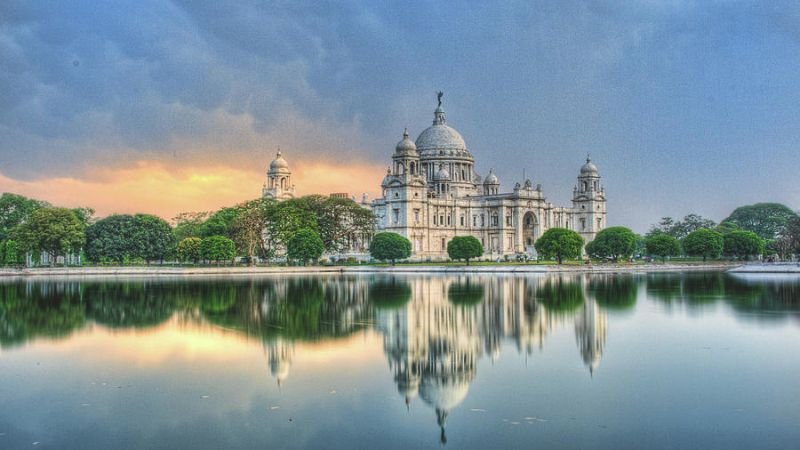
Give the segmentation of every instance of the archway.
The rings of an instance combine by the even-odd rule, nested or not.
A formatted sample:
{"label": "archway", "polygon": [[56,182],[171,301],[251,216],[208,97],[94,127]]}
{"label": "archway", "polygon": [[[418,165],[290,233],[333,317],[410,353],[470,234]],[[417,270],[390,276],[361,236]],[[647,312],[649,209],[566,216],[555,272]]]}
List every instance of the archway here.
{"label": "archway", "polygon": [[523,217],[523,242],[526,248],[526,252],[532,255],[535,255],[535,250],[534,245],[539,236],[539,226],[538,219],[533,212],[529,211]]}

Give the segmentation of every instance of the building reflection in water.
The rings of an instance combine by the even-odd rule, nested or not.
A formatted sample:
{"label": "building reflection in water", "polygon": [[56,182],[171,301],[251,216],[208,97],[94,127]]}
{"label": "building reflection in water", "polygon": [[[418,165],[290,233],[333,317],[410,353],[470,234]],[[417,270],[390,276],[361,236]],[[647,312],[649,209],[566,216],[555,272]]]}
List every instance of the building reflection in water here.
{"label": "building reflection in water", "polygon": [[578,277],[561,276],[528,278],[510,277],[433,277],[408,279],[413,295],[408,303],[393,309],[376,309],[375,327],[383,335],[383,347],[399,393],[409,407],[416,397],[435,410],[442,442],[446,442],[445,430],[448,413],[463,402],[467,396],[470,384],[475,379],[478,360],[485,355],[494,360],[498,358],[503,340],[512,340],[520,353],[531,354],[536,348],[541,349],[547,335],[556,327],[569,324],[573,319],[578,346],[584,362],[592,374],[600,362],[607,333],[607,317],[595,300],[586,301],[582,280]]}

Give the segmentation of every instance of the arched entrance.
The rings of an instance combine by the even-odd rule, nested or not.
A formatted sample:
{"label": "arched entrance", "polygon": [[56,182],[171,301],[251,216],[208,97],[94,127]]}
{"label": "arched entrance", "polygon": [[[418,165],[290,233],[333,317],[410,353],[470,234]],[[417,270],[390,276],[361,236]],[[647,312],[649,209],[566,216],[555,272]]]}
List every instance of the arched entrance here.
{"label": "arched entrance", "polygon": [[539,236],[539,226],[538,219],[533,212],[529,211],[523,217],[523,230],[522,234],[523,238],[523,242],[527,253],[533,256],[536,256],[534,245]]}

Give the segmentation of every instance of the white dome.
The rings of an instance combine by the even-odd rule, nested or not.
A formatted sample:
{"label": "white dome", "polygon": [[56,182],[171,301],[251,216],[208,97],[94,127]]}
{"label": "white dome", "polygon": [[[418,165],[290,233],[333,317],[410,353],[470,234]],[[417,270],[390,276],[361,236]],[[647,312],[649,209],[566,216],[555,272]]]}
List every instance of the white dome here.
{"label": "white dome", "polygon": [[491,169],[490,171],[485,180],[484,179],[484,184],[487,185],[498,185],[499,181],[497,177],[493,172]]}
{"label": "white dome", "polygon": [[423,131],[416,140],[416,149],[420,151],[458,150],[463,151],[467,150],[465,142],[460,133],[451,127],[445,124],[435,124]]}
{"label": "white dome", "polygon": [[408,130],[404,130],[403,139],[399,141],[396,147],[396,154],[417,154],[417,148],[415,144],[409,137]]}
{"label": "white dome", "polygon": [[420,387],[420,397],[428,404],[436,409],[451,410],[463,402],[468,393],[469,383],[465,381],[461,381],[453,379],[443,380],[434,377],[431,379],[424,379]]}
{"label": "white dome", "polygon": [[289,167],[288,162],[282,157],[282,153],[278,150],[276,157],[270,164],[270,171],[279,171],[284,170],[288,171]]}
{"label": "white dome", "polygon": [[591,159],[587,156],[586,162],[581,168],[581,175],[594,175],[594,176],[598,175],[598,169],[596,165],[592,163]]}
{"label": "white dome", "polygon": [[444,168],[440,168],[440,169],[435,175],[434,179],[437,181],[446,181],[450,180],[450,176],[449,172],[445,169]]}

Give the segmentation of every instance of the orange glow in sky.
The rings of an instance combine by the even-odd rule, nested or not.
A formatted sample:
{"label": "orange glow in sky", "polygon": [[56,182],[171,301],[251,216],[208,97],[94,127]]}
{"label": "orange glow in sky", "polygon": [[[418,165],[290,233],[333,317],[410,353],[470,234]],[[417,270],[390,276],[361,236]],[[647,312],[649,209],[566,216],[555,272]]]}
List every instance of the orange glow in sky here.
{"label": "orange glow in sky", "polygon": [[[73,207],[82,206],[94,208],[99,218],[113,213],[150,213],[169,219],[181,212],[214,210],[259,197],[267,174],[259,168],[248,170],[219,165],[213,166],[192,166],[173,168],[156,161],[140,161],[131,166],[119,169],[99,168],[94,171],[92,179],[65,177],[31,180],[19,180],[8,177],[0,173],[0,192],[11,192],[33,198],[47,201],[57,206]],[[356,163],[339,165],[323,162],[293,162],[291,164],[293,181],[299,195],[346,192],[359,197],[366,191],[372,198],[378,190],[384,169],[380,166]]]}

